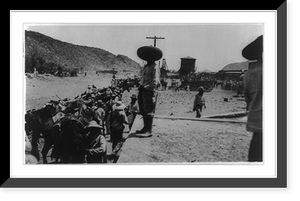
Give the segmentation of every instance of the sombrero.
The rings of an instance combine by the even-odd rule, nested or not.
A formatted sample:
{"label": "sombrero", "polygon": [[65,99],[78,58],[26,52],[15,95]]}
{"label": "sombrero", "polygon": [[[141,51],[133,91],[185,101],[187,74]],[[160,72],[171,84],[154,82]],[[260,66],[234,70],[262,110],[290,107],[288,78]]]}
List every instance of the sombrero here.
{"label": "sombrero", "polygon": [[250,60],[255,60],[262,61],[263,43],[263,35],[261,35],[252,42],[245,47],[242,51],[242,56],[247,59]]}
{"label": "sombrero", "polygon": [[86,127],[87,129],[90,128],[97,128],[101,129],[102,127],[100,125],[95,122],[97,121],[92,120],[94,121],[90,121],[88,126]]}
{"label": "sombrero", "polygon": [[126,107],[121,101],[117,101],[112,107],[113,110],[122,110]]}
{"label": "sombrero", "polygon": [[162,58],[163,54],[163,53],[159,48],[151,46],[142,46],[144,47],[140,47],[137,51],[137,53],[138,57],[144,60],[149,61],[156,61]]}

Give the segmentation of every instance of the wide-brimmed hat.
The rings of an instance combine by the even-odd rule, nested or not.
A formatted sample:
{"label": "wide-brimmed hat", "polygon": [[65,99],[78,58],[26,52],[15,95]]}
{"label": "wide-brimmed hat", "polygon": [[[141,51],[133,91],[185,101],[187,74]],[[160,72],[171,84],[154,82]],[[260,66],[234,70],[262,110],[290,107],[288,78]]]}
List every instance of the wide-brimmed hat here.
{"label": "wide-brimmed hat", "polygon": [[198,91],[203,91],[204,92],[205,91],[203,87],[201,85],[198,89]]}
{"label": "wide-brimmed hat", "polygon": [[113,110],[122,110],[126,107],[121,101],[117,101],[112,107]]}
{"label": "wide-brimmed hat", "polygon": [[102,100],[100,98],[97,102],[98,107],[99,106],[103,106],[104,104]]}
{"label": "wide-brimmed hat", "polygon": [[137,101],[137,98],[135,94],[131,94],[133,95],[129,98],[136,99]]}
{"label": "wide-brimmed hat", "polygon": [[89,128],[97,128],[102,129],[102,128],[99,124],[98,125],[96,121],[93,120],[89,122],[88,126],[86,126],[87,130]]}
{"label": "wide-brimmed hat", "polygon": [[156,61],[162,58],[163,54],[163,53],[159,48],[151,46],[142,46],[144,47],[140,47],[137,51],[137,53],[138,57],[144,60],[149,61]]}
{"label": "wide-brimmed hat", "polygon": [[261,35],[252,42],[245,47],[242,51],[242,56],[247,59],[249,60],[253,60],[262,61],[263,45],[263,35]]}
{"label": "wide-brimmed hat", "polygon": [[91,108],[92,110],[96,110],[97,108],[97,106],[92,106]]}

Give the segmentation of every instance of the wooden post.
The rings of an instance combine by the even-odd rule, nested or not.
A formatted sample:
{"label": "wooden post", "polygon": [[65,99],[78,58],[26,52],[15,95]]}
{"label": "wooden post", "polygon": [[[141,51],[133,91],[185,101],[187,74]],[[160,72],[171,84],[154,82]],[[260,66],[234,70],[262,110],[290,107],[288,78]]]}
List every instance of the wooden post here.
{"label": "wooden post", "polygon": [[146,39],[154,39],[154,47],[156,47],[156,40],[159,39],[166,39],[163,37],[159,37],[155,36],[153,37],[146,37]]}

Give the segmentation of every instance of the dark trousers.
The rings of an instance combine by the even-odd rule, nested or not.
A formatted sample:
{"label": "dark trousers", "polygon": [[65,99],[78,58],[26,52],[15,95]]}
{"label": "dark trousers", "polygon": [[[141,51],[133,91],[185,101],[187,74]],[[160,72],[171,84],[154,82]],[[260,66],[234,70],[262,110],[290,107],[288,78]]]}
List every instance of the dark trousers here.
{"label": "dark trousers", "polygon": [[195,109],[196,109],[196,117],[201,117],[201,116],[203,105],[197,105]]}
{"label": "dark trousers", "polygon": [[87,163],[107,163],[107,151],[103,152],[105,153],[98,154],[95,156],[91,156],[87,157]]}
{"label": "dark trousers", "polygon": [[263,142],[262,137],[262,132],[254,132],[253,135],[250,145],[248,156],[248,161],[251,162],[262,162],[262,157],[263,153],[262,146]]}
{"label": "dark trousers", "polygon": [[113,136],[112,143],[112,149],[114,149],[118,143],[123,141],[123,130],[125,129],[111,129],[111,135]]}
{"label": "dark trousers", "polygon": [[140,113],[143,115],[141,116],[149,115],[153,115],[154,105],[153,98],[154,92],[150,90],[140,90],[138,96],[138,103],[140,111]]}

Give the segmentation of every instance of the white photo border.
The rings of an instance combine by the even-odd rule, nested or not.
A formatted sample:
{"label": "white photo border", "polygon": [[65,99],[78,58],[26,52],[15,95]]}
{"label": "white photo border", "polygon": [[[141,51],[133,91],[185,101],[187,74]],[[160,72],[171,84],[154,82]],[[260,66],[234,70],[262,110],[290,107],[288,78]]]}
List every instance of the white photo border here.
{"label": "white photo border", "polygon": [[[153,11],[149,12],[141,11],[46,11],[11,11],[11,36],[10,43],[11,47],[10,86],[10,95],[11,106],[10,110],[11,114],[10,125],[10,149],[11,159],[10,170],[11,178],[277,178],[277,172],[277,104],[277,29],[276,25],[277,21],[277,15],[276,11]],[[24,141],[22,137],[24,121],[24,79],[24,73],[20,70],[23,65],[23,40],[24,24],[33,24],[51,24],[63,23],[82,24],[86,23],[91,24],[112,24],[116,23],[139,24],[143,24],[148,23],[152,24],[169,23],[181,24],[226,23],[255,23],[264,24],[264,66],[268,66],[268,74],[264,73],[264,164],[231,164],[233,163],[221,164],[171,165],[172,164],[144,165],[76,165],[23,165]],[[267,86],[269,90],[265,90]]]}

